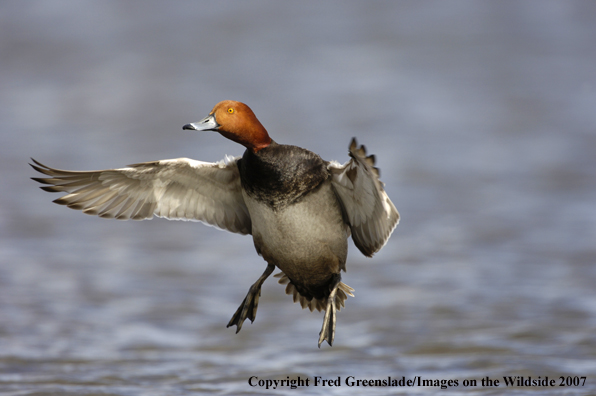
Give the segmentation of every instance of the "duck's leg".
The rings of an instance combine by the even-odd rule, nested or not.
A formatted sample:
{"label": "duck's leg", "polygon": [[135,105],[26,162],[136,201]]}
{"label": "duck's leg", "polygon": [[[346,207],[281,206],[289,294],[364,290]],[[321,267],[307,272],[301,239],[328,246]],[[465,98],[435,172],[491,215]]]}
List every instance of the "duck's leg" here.
{"label": "duck's leg", "polygon": [[268,264],[267,268],[259,278],[250,288],[245,298],[229,322],[227,326],[228,327],[235,325],[237,326],[236,334],[241,330],[243,323],[247,318],[254,322],[256,315],[259,299],[261,292],[261,287],[263,283],[270,275],[276,266],[272,264]]}
{"label": "duck's leg", "polygon": [[340,285],[341,277],[337,276],[331,285],[331,291],[328,297],[327,302],[323,324],[319,337],[318,345],[319,349],[323,341],[327,341],[330,346],[332,346],[334,340],[334,336],[336,324],[336,302],[335,302],[337,291]]}

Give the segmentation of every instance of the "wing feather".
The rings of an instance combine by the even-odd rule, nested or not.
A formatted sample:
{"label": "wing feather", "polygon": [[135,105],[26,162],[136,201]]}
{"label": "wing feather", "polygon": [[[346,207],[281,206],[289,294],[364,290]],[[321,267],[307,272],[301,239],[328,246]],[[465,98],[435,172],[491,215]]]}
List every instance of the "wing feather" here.
{"label": "wing feather", "polygon": [[358,147],[354,138],[349,147],[350,161],[342,165],[331,161],[328,166],[332,176],[332,185],[341,203],[344,216],[351,229],[352,238],[360,251],[365,255],[370,257],[384,246],[399,221],[399,214],[383,188],[383,184],[379,179],[379,170],[374,167],[375,161],[374,155],[366,157],[366,150],[364,146]]}
{"label": "wing feather", "polygon": [[240,157],[214,163],[204,162],[183,158],[134,164],[123,168],[94,171],[72,171],[56,169],[44,165],[34,160],[31,166],[37,171],[50,177],[32,179],[44,184],[41,189],[51,192],[62,192],[67,194],[53,202],[105,218],[143,220],[157,216],[171,219],[196,220],[236,233],[251,234],[251,219],[243,199],[237,162]]}

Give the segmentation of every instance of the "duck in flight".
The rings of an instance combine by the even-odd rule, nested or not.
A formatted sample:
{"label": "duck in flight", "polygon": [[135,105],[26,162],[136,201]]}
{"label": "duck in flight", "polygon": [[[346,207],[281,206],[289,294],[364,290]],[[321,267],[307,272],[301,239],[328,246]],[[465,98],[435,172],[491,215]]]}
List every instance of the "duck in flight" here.
{"label": "duck in flight", "polygon": [[52,168],[33,160],[32,168],[48,177],[34,178],[44,191],[67,193],[53,202],[104,218],[143,220],[157,216],[172,219],[195,220],[235,233],[252,235],[257,253],[268,263],[266,269],[252,286],[226,327],[235,326],[238,333],[246,319],[255,320],[262,285],[277,266],[282,272],[275,275],[301,307],[326,311],[318,342],[319,348],[323,341],[333,345],[336,323],[336,315],[353,289],[341,281],[341,270],[346,271],[347,239],[351,236],[356,246],[365,256],[370,257],[384,246],[399,221],[399,213],[384,190],[373,155],[367,157],[364,146],[358,146],[354,138],[349,146],[350,160],[342,165],[334,161],[325,161],[317,154],[297,146],[278,144],[273,140],[248,106],[240,102],[226,100],[217,104],[207,117],[198,122],[184,125],[183,130],[214,131],[246,147],[244,155],[212,163],[183,158],[140,163],[121,168],[95,171],[69,171]]}

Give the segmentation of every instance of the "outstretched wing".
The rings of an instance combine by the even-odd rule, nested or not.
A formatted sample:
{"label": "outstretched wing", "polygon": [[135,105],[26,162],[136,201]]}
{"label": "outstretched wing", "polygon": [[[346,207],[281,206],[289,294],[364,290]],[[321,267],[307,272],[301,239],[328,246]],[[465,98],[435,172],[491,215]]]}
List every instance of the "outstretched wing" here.
{"label": "outstretched wing", "polygon": [[108,218],[141,220],[151,219],[154,215],[170,219],[195,220],[233,232],[243,234],[251,234],[251,219],[243,199],[237,162],[240,157],[214,163],[204,162],[183,158],[134,164],[123,168],[97,171],[70,171],[51,168],[33,160],[36,165],[30,164],[37,171],[51,177],[32,179],[48,186],[41,187],[44,191],[69,193],[53,202],[82,211],[87,214]]}
{"label": "outstretched wing", "polygon": [[331,161],[328,166],[332,176],[332,185],[341,203],[345,219],[350,226],[353,240],[360,251],[366,256],[370,257],[384,246],[399,221],[399,214],[383,188],[383,184],[379,179],[379,170],[374,167],[375,161],[374,155],[366,157],[366,150],[364,146],[357,147],[356,139],[353,138],[349,147],[350,161],[343,165]]}

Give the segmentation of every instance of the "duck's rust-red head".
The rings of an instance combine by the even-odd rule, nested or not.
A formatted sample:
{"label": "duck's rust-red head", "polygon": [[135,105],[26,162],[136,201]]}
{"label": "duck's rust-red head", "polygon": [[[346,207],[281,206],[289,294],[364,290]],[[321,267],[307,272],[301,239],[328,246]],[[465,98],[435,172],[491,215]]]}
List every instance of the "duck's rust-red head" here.
{"label": "duck's rust-red head", "polygon": [[242,145],[256,152],[270,144],[272,140],[265,129],[256,117],[252,110],[245,104],[237,101],[225,100],[216,105],[207,117],[198,122],[184,125],[183,129],[202,131],[214,131],[218,132],[225,137]]}

